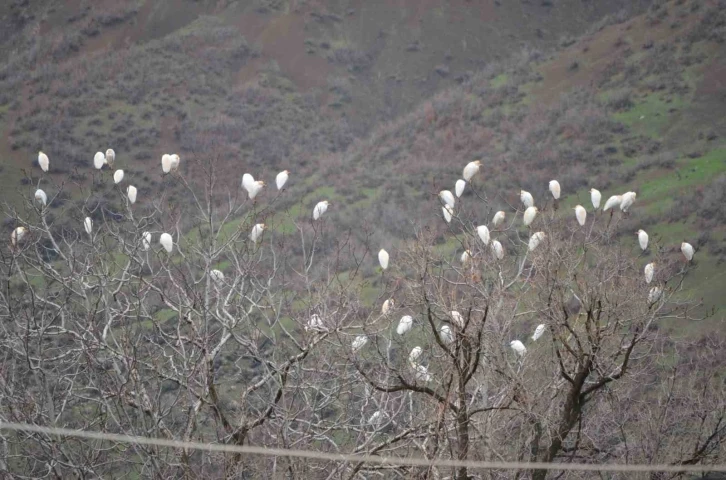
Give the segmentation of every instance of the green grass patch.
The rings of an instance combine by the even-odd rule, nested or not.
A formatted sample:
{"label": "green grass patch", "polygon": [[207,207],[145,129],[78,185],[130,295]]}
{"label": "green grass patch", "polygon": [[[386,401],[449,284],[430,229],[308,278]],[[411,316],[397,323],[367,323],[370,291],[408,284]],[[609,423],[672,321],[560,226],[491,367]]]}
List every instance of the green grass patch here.
{"label": "green grass patch", "polygon": [[653,138],[661,138],[666,132],[671,122],[671,115],[670,110],[675,109],[679,110],[686,104],[686,100],[681,96],[666,97],[665,95],[657,94],[650,94],[639,100],[632,109],[623,112],[615,113],[613,118],[629,126],[633,132],[649,136]]}

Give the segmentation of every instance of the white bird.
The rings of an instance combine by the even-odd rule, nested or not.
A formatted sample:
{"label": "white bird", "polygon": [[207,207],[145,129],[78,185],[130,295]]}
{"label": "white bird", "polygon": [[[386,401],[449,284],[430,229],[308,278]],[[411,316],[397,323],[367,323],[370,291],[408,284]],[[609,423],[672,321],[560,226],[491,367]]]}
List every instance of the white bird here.
{"label": "white bird", "polygon": [[490,241],[490,232],[487,226],[483,225],[476,227],[476,230],[479,237],[484,244],[484,245],[488,245]]}
{"label": "white bird", "polygon": [[600,191],[596,189],[592,188],[590,190],[592,206],[596,209],[598,209],[600,205],[601,199],[602,196]]}
{"label": "white bird", "polygon": [[409,355],[408,359],[411,364],[416,363],[416,362],[422,353],[422,348],[419,346],[415,346],[411,351]]}
{"label": "white bird", "polygon": [[655,272],[655,262],[651,262],[645,266],[644,271],[645,279],[647,284],[651,283],[652,280]]}
{"label": "white bird", "polygon": [[324,331],[325,329],[322,319],[316,314],[313,314],[310,318],[307,325],[305,327],[306,332],[309,330]]}
{"label": "white bird", "polygon": [[262,235],[266,227],[265,224],[260,223],[255,225],[254,225],[249,236],[249,239],[256,244]]}
{"label": "white bird", "polygon": [[123,180],[124,176],[124,171],[120,169],[115,171],[113,177],[115,185],[116,184],[118,184]]}
{"label": "white bird", "polygon": [[106,162],[106,161],[104,153],[99,151],[94,156],[94,161],[93,159],[94,167],[97,169],[101,170]]}
{"label": "white bird", "polygon": [[526,209],[523,216],[523,222],[525,226],[530,226],[531,224],[534,220],[538,212],[538,211],[537,207],[531,206]]}
{"label": "white bird", "polygon": [[682,242],[681,247],[681,251],[685,257],[689,263],[692,259],[694,255],[694,248],[691,244],[686,242]]}
{"label": "white bird", "polygon": [[649,237],[648,235],[644,230],[640,229],[635,233],[638,237],[638,241],[641,249],[644,251],[648,248]]}
{"label": "white bird", "polygon": [[218,269],[214,269],[210,271],[210,278],[218,285],[223,283],[225,278],[224,273]]}
{"label": "white bird", "polygon": [[556,180],[551,180],[549,183],[549,190],[553,196],[554,199],[556,200],[560,198],[561,190],[560,183]]}
{"label": "white bird", "polygon": [[661,288],[656,286],[656,287],[651,288],[648,295],[648,303],[652,304],[659,300],[662,294],[662,290]]}
{"label": "white bird", "polygon": [[459,330],[463,330],[465,326],[465,321],[462,315],[457,311],[451,311],[450,314],[452,318],[452,324],[456,326]]}
{"label": "white bird", "polygon": [[351,346],[353,353],[355,353],[368,343],[368,337],[365,335],[358,335],[353,341]]}
{"label": "white bird", "polygon": [[447,223],[450,223],[453,215],[453,208],[448,205],[444,205],[442,208],[443,214],[445,219]]}
{"label": "white bird", "polygon": [[331,204],[326,200],[324,201],[318,202],[314,208],[313,213],[313,219],[316,220],[320,219],[325,212],[327,211],[328,207]]}
{"label": "white bird", "polygon": [[389,298],[391,299],[388,299],[383,302],[381,311],[383,315],[388,315],[389,311],[395,308],[395,302],[393,298]]}
{"label": "white bird", "polygon": [[416,372],[415,376],[416,380],[427,382],[431,381],[432,377],[428,372],[428,369],[422,365],[416,364],[412,366]]}
{"label": "white bird", "polygon": [[105,154],[105,163],[112,167],[115,160],[115,150],[108,148]]}
{"label": "white bird", "polygon": [[574,207],[575,213],[576,218],[580,226],[584,226],[586,222],[587,215],[587,211],[586,210],[582,205],[576,205],[578,206]]}
{"label": "white bird", "polygon": [[606,202],[603,208],[603,211],[606,211],[612,208],[613,208],[617,207],[621,205],[623,199],[623,195],[612,195]]}
{"label": "white bird", "polygon": [[147,231],[142,233],[142,248],[144,251],[148,251],[151,245],[152,238],[152,234]]}
{"label": "white bird", "polygon": [[504,251],[502,245],[499,241],[495,240],[493,240],[491,244],[491,249],[493,254],[498,260],[502,260],[504,256]]}
{"label": "white bird", "polygon": [[620,204],[620,208],[622,212],[627,212],[630,207],[632,206],[635,201],[637,196],[636,192],[630,191],[622,195],[622,200]]}
{"label": "white bird", "polygon": [[389,259],[389,255],[385,249],[381,249],[378,253],[378,257],[379,263],[382,269],[385,270],[388,268]]}
{"label": "white bird", "polygon": [[442,325],[440,329],[440,336],[442,341],[446,344],[448,344],[453,343],[454,339],[454,337],[453,333],[451,329],[448,325]]}
{"label": "white bird", "polygon": [[282,190],[287,181],[289,177],[289,173],[288,169],[283,171],[279,172],[276,177],[276,185],[278,190]]}
{"label": "white bird", "polygon": [[506,215],[504,211],[499,211],[497,212],[496,212],[492,220],[493,226],[496,227],[502,223],[505,219]]}
{"label": "white bird", "polygon": [[408,315],[404,315],[400,320],[396,330],[398,335],[402,335],[412,329],[413,323],[413,318]]}
{"label": "white bird", "polygon": [[49,159],[47,155],[41,151],[39,151],[38,156],[38,161],[39,165],[43,172],[47,172],[49,168]]}
{"label": "white bird", "polygon": [[171,155],[167,154],[163,154],[161,159],[162,169],[163,173],[166,174],[170,173],[172,166],[172,160]]}
{"label": "white bird", "polygon": [[440,199],[444,202],[444,204],[449,206],[454,209],[455,203],[455,198],[451,191],[447,190],[441,190],[438,195]]}
{"label": "white bird", "polygon": [[477,161],[470,162],[464,167],[463,172],[463,177],[465,181],[469,182],[473,176],[479,172],[481,164],[481,161],[477,160]]}
{"label": "white bird", "polygon": [[526,348],[522,342],[518,340],[514,340],[510,342],[510,347],[514,350],[516,354],[522,357],[526,354]]}
{"label": "white bird", "polygon": [[90,235],[92,234],[92,227],[93,223],[91,218],[90,217],[86,217],[84,220],[84,228],[87,234]]}
{"label": "white bird", "polygon": [[460,260],[462,264],[467,264],[470,260],[472,258],[471,253],[469,250],[465,250],[461,255]]}
{"label": "white bird", "polygon": [[382,422],[382,418],[381,413],[380,411],[375,411],[368,420],[367,423],[372,426],[376,427],[380,426]]}
{"label": "white bird", "polygon": [[16,246],[21,242],[22,242],[27,232],[26,228],[22,226],[18,226],[20,227],[15,228],[11,234],[11,243],[14,247]]}
{"label": "white bird", "polygon": [[167,253],[171,253],[173,249],[173,240],[171,235],[167,233],[162,233],[159,242],[162,246],[167,252]]}
{"label": "white bird", "polygon": [[520,192],[520,199],[523,204],[526,208],[532,207],[534,206],[534,202],[533,197],[529,192],[522,190]]}
{"label": "white bird", "polygon": [[455,186],[455,193],[457,198],[461,197],[464,191],[466,185],[466,181],[462,179],[460,179],[456,181]]}
{"label": "white bird", "polygon": [[242,178],[242,187],[248,192],[250,191],[255,181],[254,177],[250,174],[249,173],[245,173]]}
{"label": "white bird", "polygon": [[180,158],[178,154],[173,154],[169,157],[171,157],[171,171],[173,172],[177,170],[178,170],[180,163]]}
{"label": "white bird", "polygon": [[545,324],[541,324],[536,327],[536,328],[533,335],[531,337],[533,341],[536,341],[544,334],[546,326]]}
{"label": "white bird", "polygon": [[129,185],[127,189],[127,195],[129,200],[131,204],[135,204],[137,197],[137,188],[132,185]]}
{"label": "white bird", "polygon": [[254,199],[259,193],[263,188],[265,185],[264,181],[256,181],[251,185],[249,190],[248,191],[248,196],[250,200],[254,200]]}
{"label": "white bird", "polygon": [[39,202],[44,206],[48,205],[47,204],[47,196],[45,192],[41,189],[37,189],[34,195],[35,200]]}
{"label": "white bird", "polygon": [[535,233],[531,236],[529,240],[528,247],[529,251],[534,251],[538,246],[545,238],[545,233],[540,231]]}

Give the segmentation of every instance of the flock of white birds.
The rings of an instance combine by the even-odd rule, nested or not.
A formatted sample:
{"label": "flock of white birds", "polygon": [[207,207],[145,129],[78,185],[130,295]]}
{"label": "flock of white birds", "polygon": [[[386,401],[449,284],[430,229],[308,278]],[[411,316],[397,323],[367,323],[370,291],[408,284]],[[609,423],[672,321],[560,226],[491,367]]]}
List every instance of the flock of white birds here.
{"label": "flock of white birds", "polygon": [[[456,199],[462,196],[468,183],[480,171],[481,161],[472,161],[463,168],[463,178],[456,181],[453,195],[449,190],[441,190],[438,195],[442,203],[442,210],[445,221],[449,223],[453,219]],[[457,311],[450,311],[450,326],[444,323],[439,330],[439,337],[443,343],[448,344],[455,342],[455,333],[452,326],[460,333],[466,327],[464,317]],[[613,195],[604,204],[602,211],[618,209],[627,213],[636,201],[637,193],[630,191],[620,195]],[[504,249],[499,241],[492,239],[488,225],[478,225],[476,229],[477,235],[484,245],[490,245],[492,255],[498,260],[504,259]],[[408,359],[417,380],[428,382],[433,378],[426,367],[418,362],[423,350],[419,345],[412,349]],[[530,229],[538,213],[531,193],[521,190],[520,199],[524,207],[523,224]],[[250,173],[244,173],[241,187],[248,193],[249,200],[254,200],[265,186],[265,181],[256,181]],[[99,151],[94,156],[93,163],[95,168],[100,170],[105,166],[113,167],[116,155],[113,149],[108,149],[105,154]],[[163,174],[168,174],[178,170],[180,163],[179,154],[164,154],[161,161]],[[405,314],[400,320],[396,329],[397,335],[404,335],[414,327],[414,318]],[[11,232],[11,243],[14,248],[22,242],[27,233],[26,227],[20,225]],[[159,236],[159,243],[167,253],[173,253],[174,243],[171,234],[164,232]],[[545,232],[539,231],[531,235],[528,244],[528,251],[533,251],[546,239]],[[326,212],[330,204],[326,199],[313,206],[312,220],[319,220]],[[325,325],[318,315],[314,313],[304,330],[325,331]],[[265,229],[265,224],[255,224],[248,238],[255,243],[259,242]],[[351,345],[353,353],[360,351],[368,342],[367,335],[357,335]],[[574,208],[576,221],[583,227],[587,219],[587,211],[584,206],[578,205]],[[510,347],[521,359],[528,350],[520,340],[511,340]],[[277,174],[275,181],[278,190],[282,190],[289,179],[289,171],[285,170]],[[645,265],[644,274],[646,283],[650,284],[655,276],[656,262]],[[687,262],[692,261],[695,251],[691,244],[683,242],[680,248]],[[152,234],[144,231],[139,242],[143,251],[150,250],[152,243]],[[649,238],[646,232],[641,229],[636,232],[640,248],[644,251],[648,248]],[[390,256],[384,248],[378,252],[379,263],[384,272],[389,266]],[[555,201],[560,199],[561,187],[557,180],[550,180],[549,189]],[[592,205],[595,210],[599,210],[602,194],[594,187],[590,192]],[[41,151],[38,155],[38,163],[43,172],[48,172],[50,163],[47,155]],[[491,222],[495,229],[504,222],[507,214],[503,211],[497,211]],[[137,199],[137,188],[130,184],[125,191],[129,202],[134,205]],[[662,294],[662,289],[656,286],[650,289],[648,303],[655,303]],[[45,208],[48,201],[47,194],[39,188],[33,197]],[[393,297],[382,304],[382,314],[387,315],[394,309],[395,303]],[[93,220],[87,216],[82,224],[86,233],[93,238]],[[535,342],[545,333],[546,324],[539,324],[530,339]],[[219,284],[224,281],[224,273],[218,270],[212,270],[209,275],[215,283]],[[113,173],[114,184],[120,184],[124,178],[124,171],[119,169]],[[466,265],[472,258],[471,252],[467,250],[461,256],[460,261]]]}

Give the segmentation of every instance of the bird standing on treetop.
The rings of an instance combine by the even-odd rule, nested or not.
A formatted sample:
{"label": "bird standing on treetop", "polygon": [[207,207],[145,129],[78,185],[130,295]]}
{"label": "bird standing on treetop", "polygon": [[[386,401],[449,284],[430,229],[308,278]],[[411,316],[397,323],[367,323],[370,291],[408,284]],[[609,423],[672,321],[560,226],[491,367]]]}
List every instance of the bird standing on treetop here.
{"label": "bird standing on treetop", "polygon": [[48,172],[49,166],[49,159],[47,155],[41,151],[39,151],[38,156],[38,163],[43,172]]}
{"label": "bird standing on treetop", "polygon": [[533,197],[529,192],[522,190],[520,192],[520,199],[526,209],[534,206],[534,202]]}
{"label": "bird standing on treetop", "polygon": [[684,242],[681,245],[681,250],[687,261],[689,262],[693,259],[694,253],[695,253],[694,248],[690,243]]}
{"label": "bird standing on treetop", "polygon": [[385,249],[381,249],[378,254],[379,263],[382,269],[385,270],[388,268],[389,259],[389,255]]}
{"label": "bird standing on treetop", "polygon": [[469,163],[464,167],[463,171],[463,175],[464,180],[468,182],[472,180],[470,179],[480,171],[481,161],[477,160],[478,161],[473,161]]}
{"label": "bird standing on treetop", "polygon": [[456,181],[455,186],[455,193],[457,198],[461,197],[464,191],[467,182],[462,179],[460,179]]}
{"label": "bird standing on treetop", "polygon": [[592,188],[590,190],[591,197],[591,201],[594,208],[594,209],[598,209],[600,205],[601,199],[601,194],[599,190]]}
{"label": "bird standing on treetop", "polygon": [[531,206],[526,209],[523,216],[523,222],[525,226],[530,226],[531,224],[534,220],[538,212],[538,211],[537,207]]}
{"label": "bird standing on treetop", "polygon": [[276,179],[276,185],[278,190],[282,190],[287,181],[289,176],[289,172],[288,170],[284,170],[277,174]]}
{"label": "bird standing on treetop", "polygon": [[549,183],[549,189],[552,194],[554,199],[557,200],[560,198],[561,190],[560,183],[556,180],[551,180]]}
{"label": "bird standing on treetop", "polygon": [[502,223],[505,219],[506,215],[504,211],[499,211],[497,212],[496,212],[492,220],[493,226],[496,227]]}
{"label": "bird standing on treetop", "polygon": [[635,233],[638,237],[639,244],[641,249],[644,251],[648,248],[649,237],[648,235],[644,230],[640,229]]}
{"label": "bird standing on treetop", "polygon": [[577,205],[574,209],[576,218],[580,226],[584,226],[586,222],[587,214],[587,213],[585,209],[582,205]]}
{"label": "bird standing on treetop", "polygon": [[328,207],[331,204],[326,200],[324,201],[318,202],[314,208],[313,213],[313,220],[317,220],[322,217],[323,214],[327,211]]}

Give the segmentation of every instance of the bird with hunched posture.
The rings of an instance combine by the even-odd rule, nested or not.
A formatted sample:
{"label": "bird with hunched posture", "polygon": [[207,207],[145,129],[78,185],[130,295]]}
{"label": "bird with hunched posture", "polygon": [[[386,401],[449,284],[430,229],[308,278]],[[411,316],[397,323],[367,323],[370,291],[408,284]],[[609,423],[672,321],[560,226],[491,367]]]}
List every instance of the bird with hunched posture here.
{"label": "bird with hunched posture", "polygon": [[35,200],[42,204],[44,206],[48,205],[47,204],[47,196],[45,192],[41,189],[37,189],[34,195]]}
{"label": "bird with hunched posture", "polygon": [[601,199],[601,194],[599,190],[592,188],[589,191],[591,195],[591,201],[594,208],[594,209],[598,209],[600,205]]}
{"label": "bird with hunched posture", "polygon": [[311,330],[316,331],[326,331],[322,320],[319,315],[313,314],[310,318],[307,325],[304,327],[306,332],[307,331]]}
{"label": "bird with hunched posture", "polygon": [[452,320],[452,324],[456,326],[459,330],[463,330],[465,326],[465,321],[462,315],[457,311],[451,311],[450,313]]}
{"label": "bird with hunched posture", "polygon": [[331,204],[326,200],[318,202],[314,208],[313,213],[313,219],[316,220],[320,219],[325,212],[327,211],[328,207]]}
{"label": "bird with hunched posture", "polygon": [[278,190],[282,190],[287,181],[289,177],[289,173],[288,169],[283,171],[279,172],[276,177],[276,186]]}
{"label": "bird with hunched posture", "polygon": [[171,253],[173,249],[173,240],[171,235],[167,233],[162,233],[159,242],[166,251],[167,253]]}
{"label": "bird with hunched posture", "polygon": [[171,155],[167,154],[163,154],[161,160],[163,173],[166,174],[170,173],[172,165],[172,160]]}
{"label": "bird with hunched posture", "polygon": [[440,337],[443,343],[448,344],[453,343],[454,339],[454,337],[453,333],[451,329],[448,325],[442,325],[440,328]]}
{"label": "bird with hunched posture", "polygon": [[379,263],[382,269],[385,270],[388,268],[389,259],[389,255],[385,249],[381,249],[378,253],[378,257]]}
{"label": "bird with hunched posture", "polygon": [[460,260],[462,264],[466,264],[471,260],[472,256],[470,251],[469,250],[465,250],[461,255]]}
{"label": "bird with hunched posture", "polygon": [[13,247],[18,246],[23,240],[28,230],[23,226],[18,226],[20,227],[15,228],[11,234],[11,243]]}
{"label": "bird with hunched posture", "polygon": [[105,163],[112,167],[115,160],[115,150],[108,148],[105,154]]}
{"label": "bird with hunched posture", "polygon": [[416,363],[416,362],[422,353],[422,348],[419,346],[415,346],[411,351],[409,355],[408,359],[410,363]]}
{"label": "bird with hunched posture", "polygon": [[106,161],[104,153],[99,151],[94,156],[93,162],[96,169],[102,169],[106,162]]}
{"label": "bird with hunched posture", "polygon": [[497,240],[493,240],[491,244],[491,249],[493,254],[498,260],[502,260],[504,256],[504,251],[501,243]]}
{"label": "bird with hunched posture", "polygon": [[244,189],[249,193],[251,189],[255,182],[255,181],[254,177],[250,174],[249,173],[245,173],[242,178],[242,182],[241,184]]}
{"label": "bird with hunched posture", "polygon": [[492,220],[492,223],[494,227],[498,227],[505,219],[506,215],[504,211],[499,211],[497,212],[496,212]]}
{"label": "bird with hunched posture", "polygon": [[637,193],[631,191],[622,195],[622,200],[620,203],[620,208],[622,212],[627,212],[629,208],[633,205],[636,199]]}
{"label": "bird with hunched posture", "polygon": [[640,247],[644,252],[646,250],[648,246],[649,238],[648,234],[643,230],[639,229],[636,233]]}
{"label": "bird with hunched posture", "polygon": [[441,190],[438,195],[442,202],[446,205],[452,208],[454,208],[455,204],[455,198],[451,191],[447,190]]}
{"label": "bird with hunched posture", "polygon": [[464,191],[466,185],[466,181],[462,179],[460,179],[456,181],[455,186],[455,193],[457,198],[461,197]]}
{"label": "bird with hunched posture", "polygon": [[137,188],[132,185],[131,185],[127,187],[127,196],[129,200],[130,203],[133,204],[136,202],[137,196]]}
{"label": "bird with hunched posture", "polygon": [[425,366],[418,364],[413,364],[412,367],[415,371],[415,378],[420,381],[427,382],[431,381],[432,377],[428,372],[428,370]]}
{"label": "bird with hunched posture", "polygon": [[537,207],[533,206],[531,206],[526,209],[523,215],[523,222],[525,226],[530,226],[531,224],[534,220],[538,212],[538,211]]}
{"label": "bird with hunched posture", "polygon": [[153,235],[149,232],[147,231],[142,233],[142,248],[144,251],[148,251],[151,246],[152,236]]}
{"label": "bird with hunched posture", "polygon": [[644,269],[644,273],[645,279],[647,284],[650,284],[653,279],[655,271],[655,266],[656,266],[655,262],[650,262],[652,263],[647,264]]}
{"label": "bird with hunched posture", "polygon": [[266,227],[265,224],[259,223],[255,225],[254,225],[249,236],[249,238],[253,243],[257,243],[261,237]]}
{"label": "bird with hunched posture", "polygon": [[694,248],[691,244],[686,242],[682,242],[681,247],[681,251],[688,262],[690,262],[693,258],[695,252]]}
{"label": "bird with hunched posture", "polygon": [[180,158],[178,154],[173,154],[169,157],[171,157],[171,171],[173,172],[178,170],[180,163]]}
{"label": "bird with hunched posture", "polygon": [[219,285],[223,283],[225,278],[223,272],[217,269],[214,269],[210,271],[210,277],[214,282],[215,284]]}
{"label": "bird with hunched posture", "polygon": [[618,207],[622,204],[623,196],[621,195],[612,195],[606,202],[603,208],[603,211],[606,211],[612,208]]}
{"label": "bird with hunched posture", "polygon": [[351,345],[352,352],[355,353],[368,343],[368,337],[365,335],[358,335],[353,341]]}
{"label": "bird with hunched posture", "polygon": [[87,216],[84,220],[84,228],[87,234],[90,235],[92,234],[92,229],[93,223],[91,218]]}
{"label": "bird with hunched posture", "polygon": [[48,172],[49,168],[49,158],[44,152],[40,151],[39,150],[38,157],[38,163],[43,172]]}
{"label": "bird with hunched posture", "polygon": [[248,191],[248,196],[250,200],[254,200],[255,198],[263,188],[265,186],[265,182],[263,181],[257,181],[253,183]]}
{"label": "bird with hunched posture", "polygon": [[555,200],[559,200],[561,192],[561,188],[559,182],[556,180],[551,180],[549,183],[549,190]]}
{"label": "bird with hunched posture", "polygon": [[487,226],[483,225],[476,227],[476,230],[479,237],[484,244],[484,245],[488,245],[490,241],[490,232]]}
{"label": "bird with hunched posture", "polygon": [[531,236],[529,241],[528,246],[529,251],[534,251],[538,246],[545,238],[545,233],[540,231],[535,233]]}
{"label": "bird with hunched posture", "polygon": [[587,215],[587,211],[585,209],[582,205],[576,205],[578,206],[574,207],[575,213],[576,218],[580,226],[584,226],[586,222]]}
{"label": "bird with hunched posture", "polygon": [[399,335],[403,335],[411,329],[413,325],[413,318],[408,315],[404,315],[400,320],[396,330]]}
{"label": "bird with hunched posture", "polygon": [[523,357],[526,353],[526,348],[522,342],[518,340],[514,340],[510,342],[510,346],[518,356]]}
{"label": "bird with hunched posture", "polygon": [[652,304],[658,301],[660,298],[662,294],[662,290],[661,288],[656,286],[656,287],[651,288],[648,295],[648,303]]}
{"label": "bird with hunched posture", "polygon": [[470,179],[479,172],[481,164],[480,160],[470,162],[464,167],[463,171],[463,175],[464,180],[468,182],[472,180]]}
{"label": "bird with hunched posture", "polygon": [[443,214],[446,222],[449,223],[451,222],[453,214],[453,208],[448,205],[444,205],[442,208]]}
{"label": "bird with hunched posture", "polygon": [[123,180],[124,176],[124,171],[120,169],[115,171],[113,177],[115,185],[116,184],[118,184]]}
{"label": "bird with hunched posture", "polygon": [[544,333],[546,328],[546,324],[541,324],[536,327],[536,328],[531,338],[533,341],[537,341]]}
{"label": "bird with hunched posture", "polygon": [[381,312],[383,315],[387,315],[394,307],[395,309],[395,302],[393,298],[392,298],[385,300],[382,305]]}
{"label": "bird with hunched posture", "polygon": [[522,190],[520,192],[520,199],[526,209],[534,206],[534,202],[533,197],[529,192]]}

